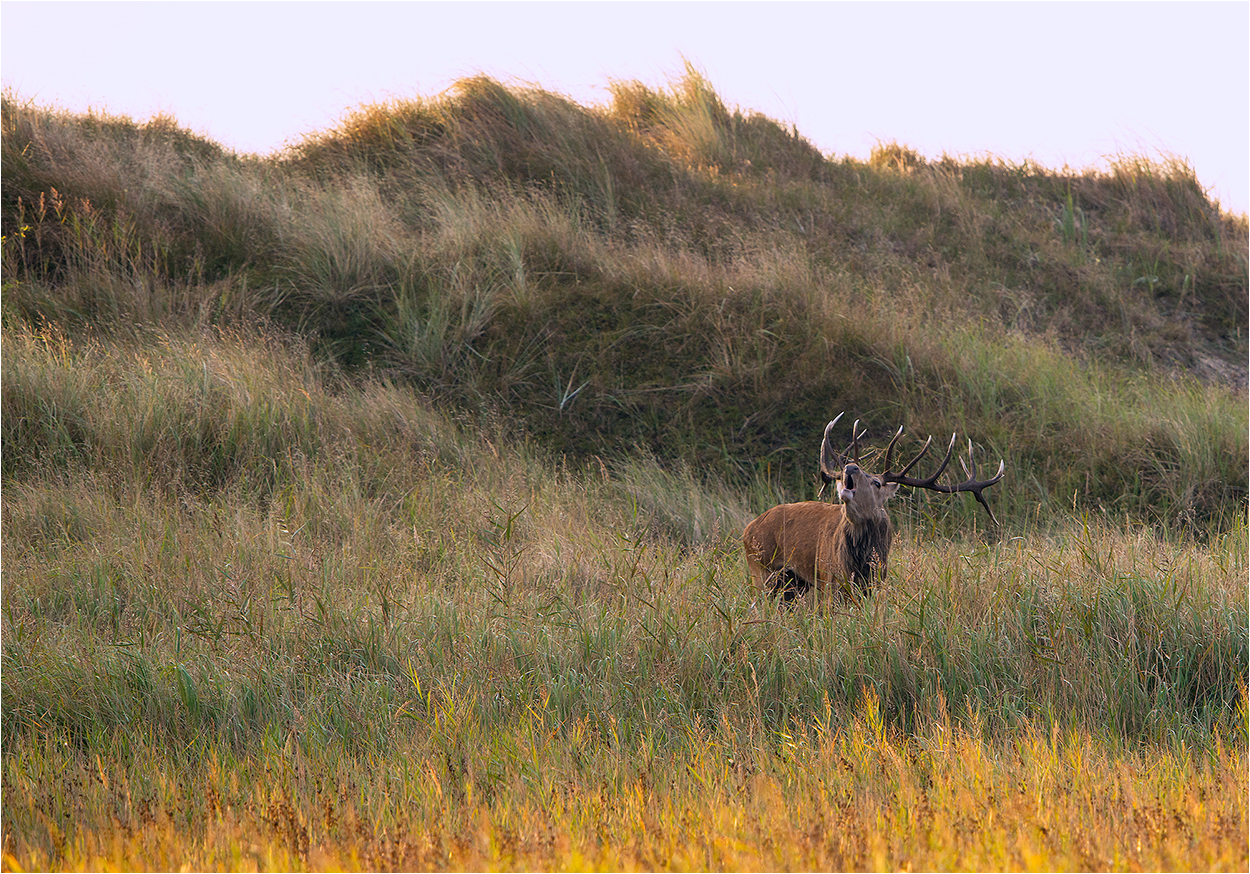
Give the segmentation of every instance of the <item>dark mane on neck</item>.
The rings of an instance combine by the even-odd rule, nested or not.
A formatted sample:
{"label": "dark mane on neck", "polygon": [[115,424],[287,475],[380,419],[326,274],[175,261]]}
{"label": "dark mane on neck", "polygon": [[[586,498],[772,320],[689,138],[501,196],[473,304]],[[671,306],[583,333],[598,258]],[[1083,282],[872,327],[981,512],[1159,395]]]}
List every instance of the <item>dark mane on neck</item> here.
{"label": "dark mane on neck", "polygon": [[893,526],[887,517],[865,520],[854,526],[846,525],[844,536],[839,548],[844,567],[850,570],[851,582],[862,591],[867,591],[877,579],[884,577],[886,570]]}

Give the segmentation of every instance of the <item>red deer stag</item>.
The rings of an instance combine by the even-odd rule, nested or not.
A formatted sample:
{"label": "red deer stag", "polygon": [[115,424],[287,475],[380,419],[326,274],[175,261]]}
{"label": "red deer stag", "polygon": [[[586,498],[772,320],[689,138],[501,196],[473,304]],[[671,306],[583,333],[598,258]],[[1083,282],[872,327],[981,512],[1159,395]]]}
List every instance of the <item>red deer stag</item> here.
{"label": "red deer stag", "polygon": [[968,463],[960,460],[968,479],[952,487],[936,482],[949,463],[956,442],[953,434],[945,457],[934,474],[922,480],[907,475],[929,449],[931,435],[914,459],[898,472],[891,470],[892,454],[903,431],[901,425],[887,446],[884,463],[886,472],[879,476],[864,471],[859,456],[859,420],[852,427],[852,442],[843,453],[836,452],[830,435],[842,413],[826,426],[820,454],[820,472],[824,484],[835,482],[840,505],[811,501],[779,505],[766,512],[747,525],[742,537],[748,565],[756,585],[789,601],[814,588],[818,598],[832,588],[836,596],[844,598],[867,593],[876,581],[885,575],[893,531],[884,503],[902,486],[929,489],[944,493],[971,492],[997,526],[997,521],[981,491],[1003,479],[1005,467],[1001,460],[996,476],[978,481],[969,443]]}

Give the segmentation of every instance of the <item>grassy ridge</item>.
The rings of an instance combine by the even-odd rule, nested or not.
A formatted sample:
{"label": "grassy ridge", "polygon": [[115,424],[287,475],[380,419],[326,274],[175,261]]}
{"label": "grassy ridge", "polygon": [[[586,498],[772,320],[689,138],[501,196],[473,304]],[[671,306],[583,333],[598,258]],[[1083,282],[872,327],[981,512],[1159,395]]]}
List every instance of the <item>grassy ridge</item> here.
{"label": "grassy ridge", "polygon": [[5,100],[5,312],[64,323],[220,323],[263,316],[315,337],[317,353],[352,367],[377,368],[461,411],[511,420],[551,451],[586,458],[640,450],[670,464],[682,461],[741,486],[766,471],[797,496],[810,489],[812,424],[853,409],[880,438],[901,422],[916,434],[966,431],[1036,486],[1008,515],[1077,506],[1200,531],[1233,525],[1245,502],[1246,224],[1210,205],[1187,164],[1120,158],[1108,173],[1063,173],[987,160],[924,162],[902,146],[882,146],[868,163],[823,158],[796,133],[759,116],[730,112],[694,71],[665,90],[615,82],[609,107],[589,110],[552,94],[470,78],[442,97],[366,107],[279,157],[261,160],[227,155],[162,119],[140,126],[104,117],[72,118]]}
{"label": "grassy ridge", "polygon": [[[588,110],[555,95],[472,78],[440,98],[366,107],[282,156],[241,158],[184,132],[172,121],[62,115],[5,98],[0,439],[2,447],[3,868],[162,868],[1241,868],[1247,856],[1247,474],[1245,218],[1218,213],[1184,164],[1123,159],[1102,175],[973,160],[926,163],[900,145],[882,145],[867,163],[823,157],[791,129],[727,108],[694,72],[665,90],[614,82],[611,106]],[[959,429],[1010,470],[991,498],[1005,528],[988,539],[972,503],[908,494],[893,502],[899,536],[889,578],[864,602],[812,611],[782,611],[749,587],[736,537],[756,511],[809,492],[819,425],[845,407],[878,437],[902,421],[913,437]]]}

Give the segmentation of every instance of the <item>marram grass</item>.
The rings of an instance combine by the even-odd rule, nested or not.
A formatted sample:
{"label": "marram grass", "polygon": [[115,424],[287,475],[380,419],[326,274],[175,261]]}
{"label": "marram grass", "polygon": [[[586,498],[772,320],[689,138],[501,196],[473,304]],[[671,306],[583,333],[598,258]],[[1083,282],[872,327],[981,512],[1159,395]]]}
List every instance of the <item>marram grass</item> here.
{"label": "marram grass", "polygon": [[[900,422],[919,435],[958,429],[1029,477],[1029,501],[1002,507],[1011,516],[1036,506],[1108,513],[1192,533],[1235,528],[1246,506],[1247,221],[1212,204],[1186,162],[1124,157],[1102,173],[981,159],[927,161],[899,144],[882,145],[868,162],[822,155],[793,128],[725,106],[702,75],[689,69],[667,89],[615,81],[610,106],[587,108],[540,89],[508,87],[479,75],[436,97],[366,107],[276,156],[240,158],[160,118],[144,124],[97,114],[77,116],[3,95],[3,269],[5,322],[54,323],[73,335],[271,322],[297,333],[352,377],[381,371],[459,415],[507,420],[549,451],[579,460],[652,455],[671,468],[685,464],[742,488],[762,474],[796,494],[810,483],[809,433],[841,409],[852,410],[882,443]],[[1169,385],[1184,402],[1179,423],[1169,413]]]}

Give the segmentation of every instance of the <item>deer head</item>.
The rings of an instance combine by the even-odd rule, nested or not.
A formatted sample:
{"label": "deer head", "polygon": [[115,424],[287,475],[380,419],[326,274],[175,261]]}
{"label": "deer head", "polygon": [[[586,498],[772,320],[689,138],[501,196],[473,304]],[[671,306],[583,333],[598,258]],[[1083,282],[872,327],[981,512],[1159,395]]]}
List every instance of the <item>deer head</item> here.
{"label": "deer head", "polygon": [[[843,414],[841,413],[826,425],[820,455],[820,473],[822,484],[819,495],[830,482],[839,482],[837,496],[847,507],[848,514],[872,516],[878,507],[884,513],[884,501],[896,493],[899,485],[945,493],[970,492],[983,507],[994,524],[998,522],[983,494],[984,489],[1000,481],[1005,474],[1005,462],[1001,460],[997,473],[987,480],[978,480],[969,439],[967,461],[961,458],[960,463],[967,478],[964,482],[954,485],[943,485],[937,481],[949,464],[957,436],[953,432],[946,454],[936,471],[925,479],[913,477],[907,475],[927,452],[933,439],[930,435],[919,452],[902,470],[895,472],[891,468],[894,449],[903,432],[901,425],[895,433],[886,448],[884,460],[886,471],[878,477],[862,471],[859,455],[859,438],[865,434],[859,430],[859,419],[853,423],[851,444],[842,453],[836,450],[831,438],[832,431]],[[865,481],[874,487],[870,492],[855,487]]]}
{"label": "deer head", "polygon": [[852,426],[852,443],[840,454],[832,444],[832,431],[843,414],[841,413],[826,425],[820,453],[820,472],[822,483],[818,497],[829,483],[836,483],[836,496],[843,507],[843,512],[853,525],[872,519],[888,519],[884,503],[897,493],[898,484],[886,481],[883,477],[873,475],[864,470],[859,459],[858,438],[863,435],[858,433],[859,419]]}

